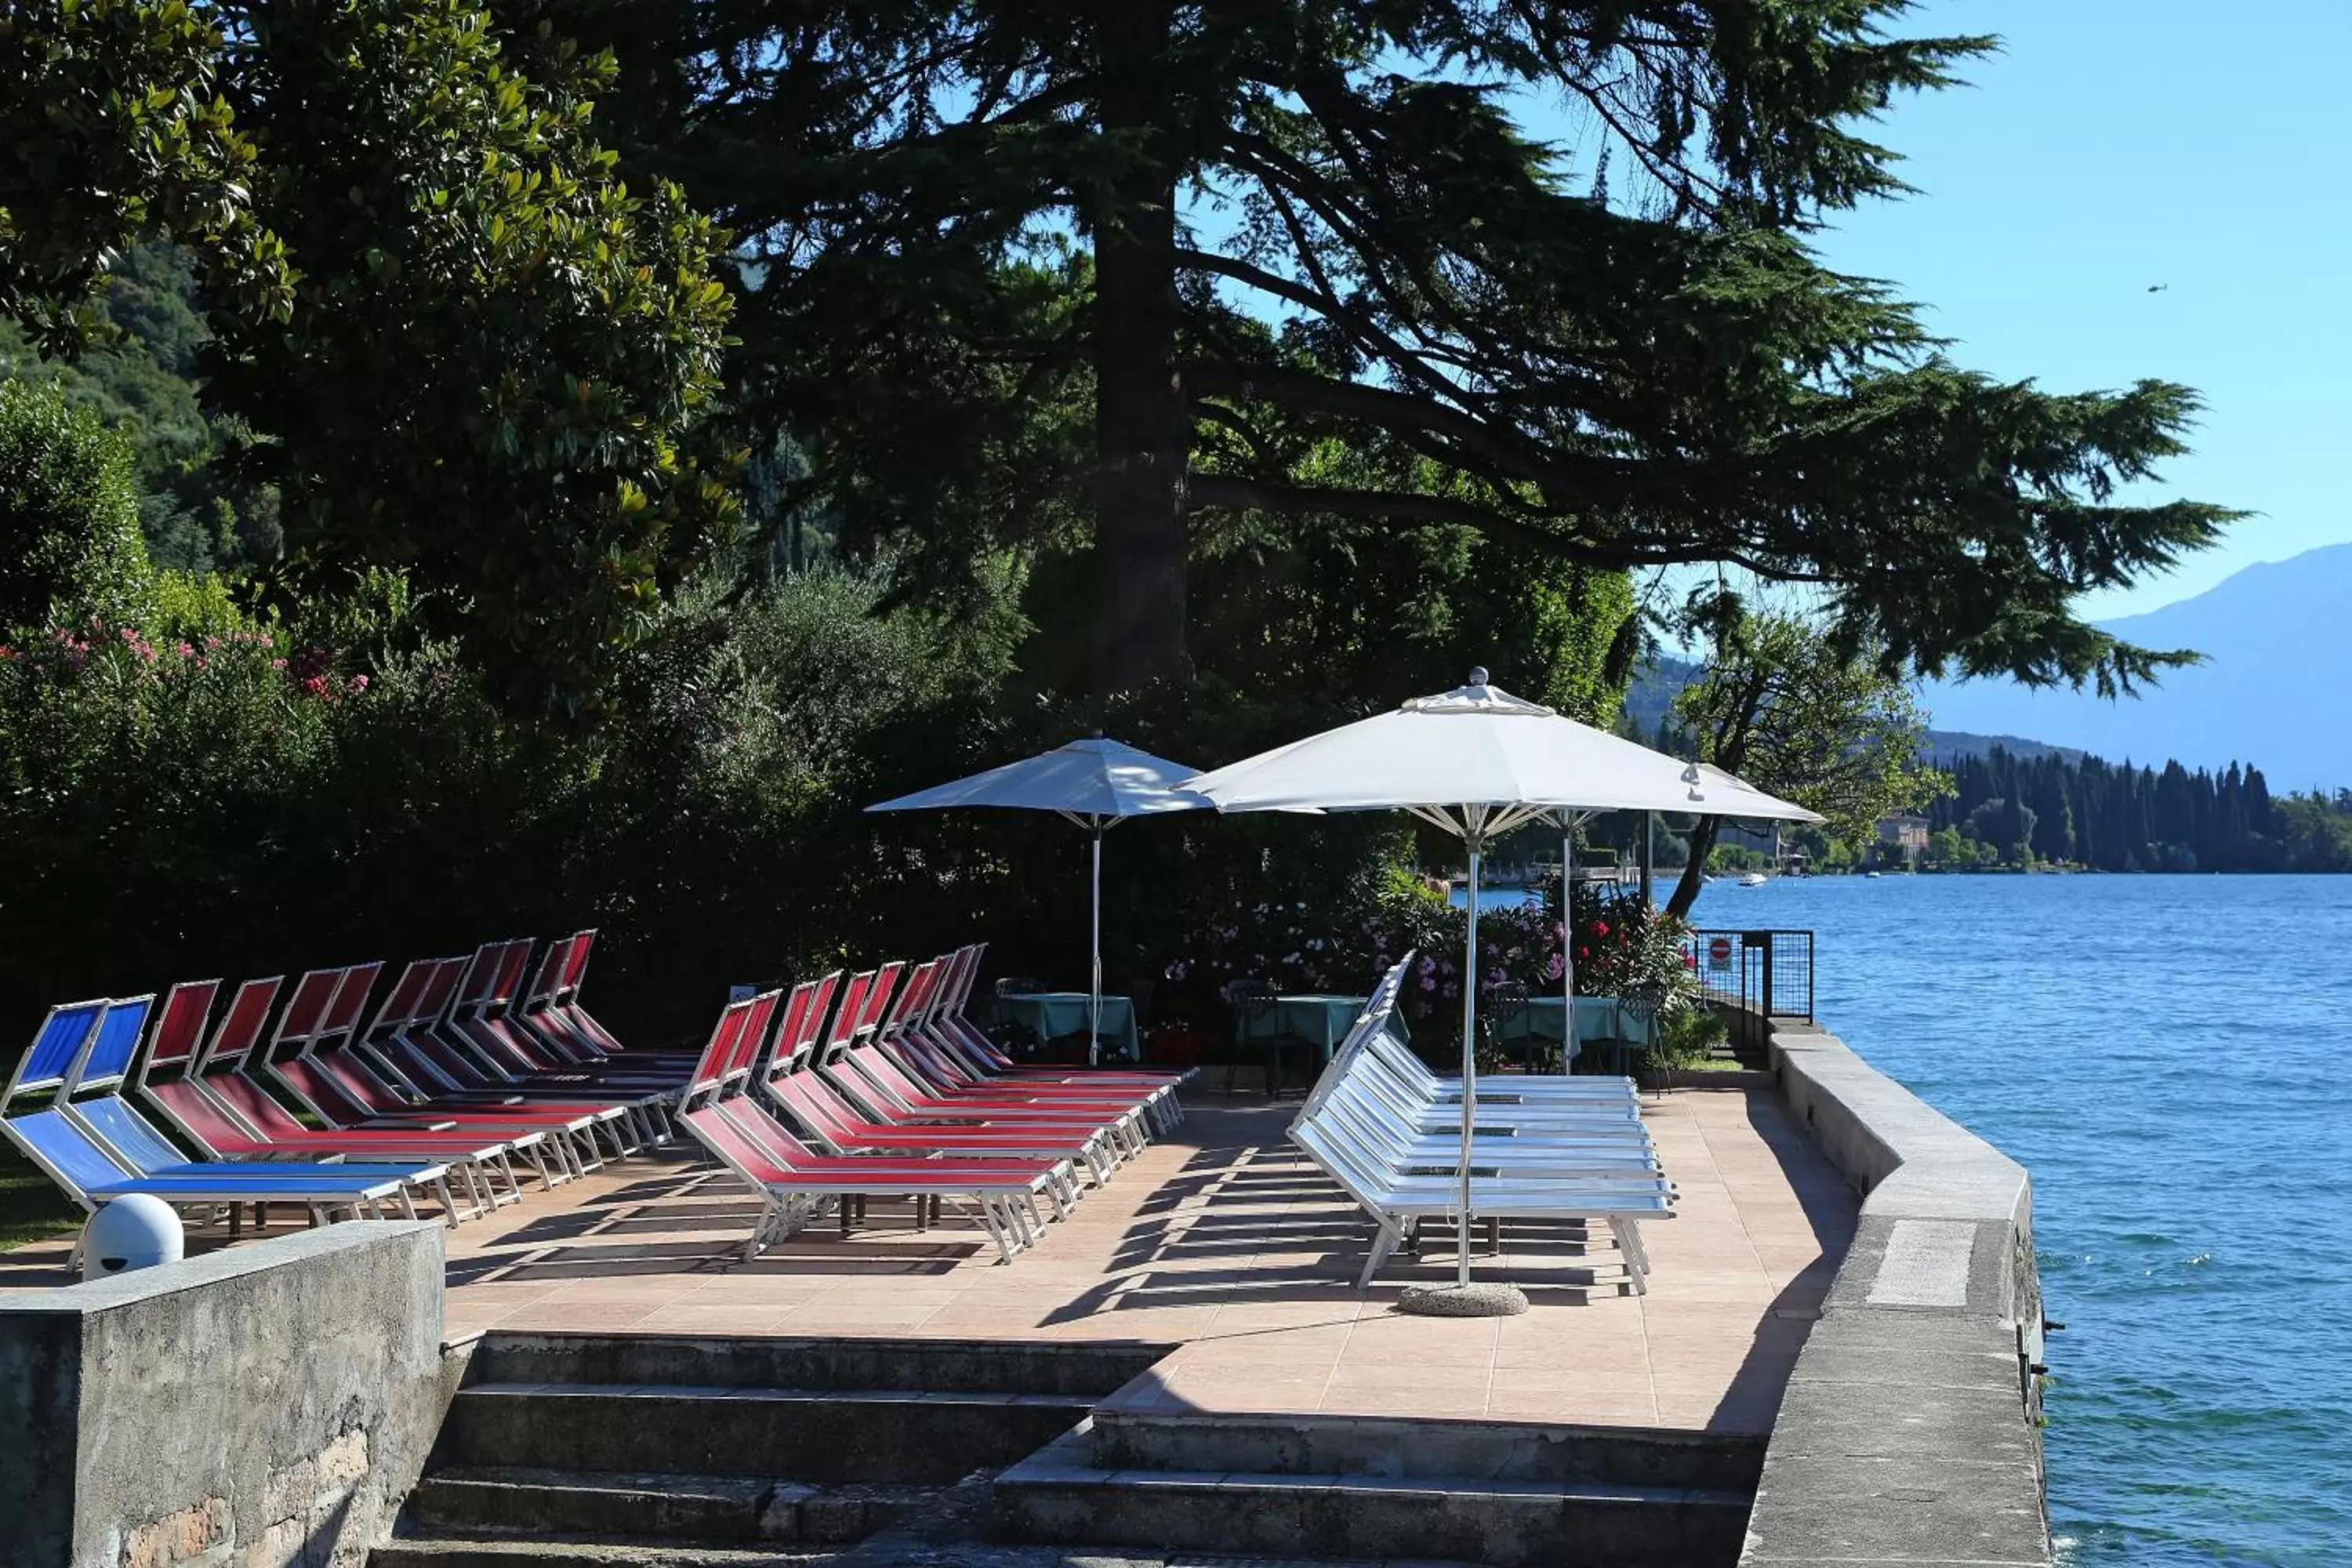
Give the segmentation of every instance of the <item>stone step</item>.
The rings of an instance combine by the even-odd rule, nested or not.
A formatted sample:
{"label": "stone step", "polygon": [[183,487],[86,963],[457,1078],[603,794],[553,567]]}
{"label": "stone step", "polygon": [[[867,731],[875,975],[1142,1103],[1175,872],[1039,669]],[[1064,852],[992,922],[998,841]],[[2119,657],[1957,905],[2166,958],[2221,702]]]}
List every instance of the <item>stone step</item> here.
{"label": "stone step", "polygon": [[1115,1470],[1235,1471],[1285,1475],[1315,1474],[1405,1479],[1459,1478],[1553,1484],[1601,1484],[1752,1493],[1761,1468],[1764,1437],[1523,1422],[1400,1418],[1307,1414],[1218,1414],[1124,1408],[1116,1394],[1093,1414],[1091,1461],[1096,1468]]}
{"label": "stone step", "polygon": [[994,1534],[1007,1541],[1156,1547],[1160,1550],[1292,1557],[1462,1560],[1505,1568],[1729,1568],[1738,1562],[1752,1498],[1748,1492],[1602,1484],[1218,1471],[1108,1470],[1091,1463],[1091,1432],[1083,1428],[997,1477],[992,1500]]}
{"label": "stone step", "polygon": [[444,1536],[402,1538],[373,1546],[367,1560],[368,1568],[807,1568],[828,1560],[832,1553],[798,1552],[778,1547],[741,1547],[657,1542],[628,1542],[539,1537],[502,1537],[452,1534]]}
{"label": "stone step", "polygon": [[524,1333],[495,1331],[485,1335],[472,1356],[468,1380],[489,1383],[551,1383],[1069,1394],[1100,1398],[1139,1374],[1174,1348],[1168,1344],[1135,1342],[1060,1344],[929,1339],[712,1337],[693,1335]]}
{"label": "stone step", "polygon": [[493,1466],[647,1474],[790,1478],[811,1483],[946,1483],[979,1468],[1001,1468],[1034,1452],[1076,1425],[1092,1405],[1087,1397],[1058,1394],[632,1384],[490,1383],[465,1386],[452,1403],[434,1454],[433,1468]]}
{"label": "stone step", "polygon": [[876,1486],[818,1487],[803,1482],[734,1476],[568,1471],[508,1467],[443,1468],[422,1479],[407,1502],[407,1519],[419,1529],[736,1543],[835,1545],[859,1540],[889,1525],[932,1497],[930,1489]]}

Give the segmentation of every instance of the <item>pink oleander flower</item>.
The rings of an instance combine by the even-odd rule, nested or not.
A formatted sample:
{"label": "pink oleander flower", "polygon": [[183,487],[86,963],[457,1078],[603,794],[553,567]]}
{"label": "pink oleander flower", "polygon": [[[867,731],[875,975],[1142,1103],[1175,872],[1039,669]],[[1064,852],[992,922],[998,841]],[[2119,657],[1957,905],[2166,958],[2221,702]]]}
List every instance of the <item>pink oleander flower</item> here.
{"label": "pink oleander flower", "polygon": [[328,686],[327,678],[322,675],[314,675],[305,679],[302,683],[303,689],[312,697],[324,699],[328,694]]}
{"label": "pink oleander flower", "polygon": [[356,695],[368,690],[370,683],[369,677],[364,674],[358,674],[350,678],[345,687],[349,693]]}
{"label": "pink oleander flower", "polygon": [[271,667],[273,670],[283,671],[288,668],[288,661],[281,658],[271,660]]}

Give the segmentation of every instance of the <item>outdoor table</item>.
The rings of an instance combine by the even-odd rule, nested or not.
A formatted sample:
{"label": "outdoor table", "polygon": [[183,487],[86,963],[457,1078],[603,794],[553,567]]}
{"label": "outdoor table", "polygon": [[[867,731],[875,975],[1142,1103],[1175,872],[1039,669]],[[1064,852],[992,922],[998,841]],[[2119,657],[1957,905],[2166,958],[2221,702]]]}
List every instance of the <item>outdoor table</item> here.
{"label": "outdoor table", "polygon": [[[992,1021],[1021,1025],[1044,1040],[1087,1033],[1091,997],[1087,992],[1056,992],[997,995],[992,1001]],[[1100,997],[1099,1028],[1103,1036],[1119,1041],[1118,1055],[1126,1060],[1140,1060],[1140,1048],[1133,1003],[1128,996],[1106,994]]]}
{"label": "outdoor table", "polygon": [[[1580,995],[1576,998],[1578,1044],[1605,1039],[1621,1040],[1643,1050],[1655,1043],[1655,1019],[1626,1012],[1613,996]],[[1524,1011],[1499,1026],[1497,1044],[1531,1038],[1556,1042],[1563,1039],[1563,1005],[1561,997],[1553,995],[1530,997]]]}
{"label": "outdoor table", "polygon": [[1243,1047],[1252,1041],[1264,1041],[1266,1048],[1266,1093],[1271,1098],[1277,1090],[1280,1042],[1290,1037],[1303,1040],[1317,1052],[1317,1061],[1327,1064],[1369,1004],[1368,996],[1306,994],[1276,996],[1266,1000],[1264,1013],[1253,1017],[1244,1013],[1237,1017],[1236,1064]]}
{"label": "outdoor table", "polygon": [[1320,1060],[1327,1063],[1369,1004],[1367,995],[1307,994],[1277,995],[1265,1016],[1244,1021],[1244,1037],[1250,1040],[1295,1036],[1317,1047]]}

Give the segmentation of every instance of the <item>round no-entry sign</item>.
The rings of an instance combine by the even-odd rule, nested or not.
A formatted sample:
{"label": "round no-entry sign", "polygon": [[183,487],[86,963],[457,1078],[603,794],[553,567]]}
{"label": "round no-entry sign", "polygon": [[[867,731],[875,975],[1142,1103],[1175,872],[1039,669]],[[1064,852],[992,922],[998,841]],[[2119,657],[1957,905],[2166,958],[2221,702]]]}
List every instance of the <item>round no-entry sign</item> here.
{"label": "round no-entry sign", "polygon": [[1728,937],[1717,936],[1711,939],[1708,945],[1708,958],[1711,965],[1721,966],[1727,964],[1731,956],[1732,945]]}

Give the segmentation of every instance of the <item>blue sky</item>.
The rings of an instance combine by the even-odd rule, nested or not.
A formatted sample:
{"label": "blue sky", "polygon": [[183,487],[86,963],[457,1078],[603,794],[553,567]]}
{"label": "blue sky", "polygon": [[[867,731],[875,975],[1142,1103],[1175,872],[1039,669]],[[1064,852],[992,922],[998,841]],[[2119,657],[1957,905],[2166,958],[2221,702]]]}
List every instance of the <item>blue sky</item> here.
{"label": "blue sky", "polygon": [[1903,30],[2000,34],[2005,50],[1969,69],[1969,86],[1899,102],[1880,124],[1876,139],[1906,155],[1903,174],[1920,194],[1847,215],[1820,246],[1829,265],[1896,283],[1965,365],[2062,390],[2115,386],[2148,375],[2195,386],[2209,404],[2189,456],[2168,466],[2164,489],[2260,512],[2168,577],[2086,605],[2101,617],[2145,610],[2201,591],[2242,566],[2352,539],[2352,488],[2344,478],[2352,403],[2352,113],[2344,69],[2352,54],[2352,6],[2344,0],[2270,0],[2243,9],[2166,0],[1979,0],[1922,5]]}

